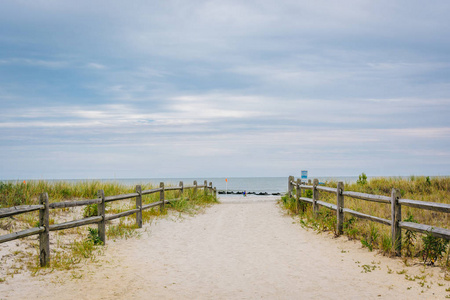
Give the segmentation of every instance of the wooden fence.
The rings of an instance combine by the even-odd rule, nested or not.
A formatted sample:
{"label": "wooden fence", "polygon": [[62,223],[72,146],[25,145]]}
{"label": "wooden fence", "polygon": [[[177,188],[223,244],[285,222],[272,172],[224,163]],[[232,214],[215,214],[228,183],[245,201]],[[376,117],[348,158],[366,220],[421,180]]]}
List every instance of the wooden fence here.
{"label": "wooden fence", "polygon": [[[404,206],[447,213],[450,213],[450,204],[438,203],[405,199],[401,199],[401,195],[400,191],[394,188],[391,193],[390,197],[386,196],[369,194],[350,191],[344,191],[344,183],[339,181],[336,188],[320,186],[318,179],[314,179],[312,185],[310,181],[306,184],[302,183],[300,179],[295,180],[294,176],[289,176],[288,183],[288,195],[291,199],[294,188],[296,188],[296,212],[299,213],[299,206],[300,202],[312,203],[313,213],[316,215],[320,206],[336,211],[337,227],[336,233],[341,235],[343,231],[344,215],[346,213],[356,217],[391,226],[391,237],[393,249],[396,255],[401,255],[401,243],[402,239],[401,229],[405,229],[418,232],[430,234],[436,237],[442,238],[450,240],[450,229],[439,228],[428,225],[402,221],[401,207]],[[344,197],[348,197],[361,200],[389,204],[391,205],[391,219],[386,219],[366,214],[344,207]],[[335,194],[337,198],[336,204],[329,203],[319,200],[319,191]],[[309,198],[301,197],[301,190],[313,190],[313,198]]]}
{"label": "wooden fence", "polygon": [[[54,231],[67,229],[92,224],[98,224],[98,234],[101,241],[106,244],[106,222],[115,219],[120,218],[134,214],[136,215],[136,223],[139,228],[142,228],[142,211],[150,208],[159,206],[162,211],[167,203],[174,202],[182,199],[165,199],[165,191],[179,191],[179,198],[183,193],[185,189],[193,189],[194,198],[199,188],[203,188],[205,193],[212,193],[216,194],[217,190],[212,187],[212,183],[207,184],[206,180],[203,185],[198,185],[196,180],[192,186],[184,186],[181,181],[178,187],[166,187],[162,181],[159,188],[147,190],[142,190],[140,185],[136,185],[136,192],[134,193],[110,196],[105,196],[103,189],[98,191],[98,198],[89,200],[71,201],[58,202],[49,204],[48,193],[44,193],[40,194],[40,204],[36,205],[23,205],[0,209],[0,218],[10,217],[16,215],[35,211],[39,211],[39,226],[32,228],[0,236],[0,243],[2,243],[21,238],[34,235],[39,235],[40,255],[40,265],[45,266],[49,264],[50,260],[50,243],[49,232]],[[98,204],[98,215],[77,220],[57,224],[49,225],[49,209],[65,208],[89,205]],[[106,215],[105,203],[109,202],[130,199],[136,199],[136,208],[130,210],[111,215]],[[159,201],[148,204],[142,205],[142,196],[152,194],[158,192],[160,196]]]}

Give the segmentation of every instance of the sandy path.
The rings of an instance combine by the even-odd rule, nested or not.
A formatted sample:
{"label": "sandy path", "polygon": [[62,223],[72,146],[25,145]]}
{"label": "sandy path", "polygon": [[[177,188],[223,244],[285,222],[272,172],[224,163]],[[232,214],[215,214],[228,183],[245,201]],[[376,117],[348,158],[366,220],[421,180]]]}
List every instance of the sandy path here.
{"label": "sandy path", "polygon": [[[385,299],[444,298],[449,283],[434,277],[432,288],[422,288],[418,283],[405,280],[403,275],[396,274],[395,270],[402,270],[401,261],[390,259],[371,253],[345,238],[333,239],[304,229],[283,213],[274,201],[235,203],[229,200],[225,203],[208,208],[205,214],[175,220],[164,219],[147,227],[141,238],[110,242],[100,263],[90,264],[85,268],[81,279],[73,279],[69,273],[60,272],[33,278],[23,275],[0,285],[0,299],[122,299],[134,297],[138,299],[329,299],[333,298],[354,299]],[[375,270],[364,274],[363,265],[375,266]],[[393,274],[388,274],[387,264],[394,270]],[[435,282],[443,282],[444,286],[437,286]]]}

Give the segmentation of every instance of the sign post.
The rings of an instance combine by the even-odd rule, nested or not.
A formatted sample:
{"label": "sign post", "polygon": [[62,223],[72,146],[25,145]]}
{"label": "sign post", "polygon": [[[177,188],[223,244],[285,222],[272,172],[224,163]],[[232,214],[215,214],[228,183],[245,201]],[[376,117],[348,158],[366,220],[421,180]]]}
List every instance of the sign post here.
{"label": "sign post", "polygon": [[224,194],[227,194],[227,187],[228,179],[227,178],[225,179],[226,183],[226,193]]}
{"label": "sign post", "polygon": [[301,179],[302,181],[305,180],[305,183],[308,177],[308,171],[306,170],[302,170],[301,173]]}

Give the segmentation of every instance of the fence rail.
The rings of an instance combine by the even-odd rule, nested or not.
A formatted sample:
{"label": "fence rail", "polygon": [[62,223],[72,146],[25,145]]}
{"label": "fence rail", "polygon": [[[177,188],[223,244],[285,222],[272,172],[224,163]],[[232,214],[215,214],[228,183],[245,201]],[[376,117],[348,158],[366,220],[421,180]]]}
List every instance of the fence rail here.
{"label": "fence rail", "polygon": [[[295,180],[294,176],[289,176],[288,183],[288,196],[292,199],[294,188],[296,189],[296,212],[299,213],[299,206],[300,202],[312,203],[314,215],[318,213],[318,207],[322,206],[337,212],[337,220],[336,229],[337,234],[342,234],[343,228],[344,214],[346,213],[359,218],[364,219],[386,225],[391,227],[391,232],[392,246],[396,255],[400,255],[401,249],[401,229],[407,229],[413,231],[430,234],[437,237],[450,240],[450,229],[434,227],[429,225],[409,222],[402,222],[401,207],[404,206],[447,213],[450,213],[450,204],[429,202],[407,199],[401,199],[401,193],[396,189],[392,189],[391,197],[380,195],[369,194],[350,191],[344,191],[344,186],[343,182],[339,182],[336,188],[320,186],[318,180],[314,179],[312,185],[303,183],[300,179]],[[344,207],[344,197],[348,197],[361,200],[387,204],[391,204],[391,218],[390,220],[355,211]],[[319,200],[319,191],[336,194],[337,198],[337,205]],[[301,190],[313,190],[313,198],[307,198],[301,197]]]}
{"label": "fence rail", "polygon": [[[40,253],[40,266],[48,265],[50,261],[50,245],[49,232],[68,229],[93,224],[98,224],[99,239],[105,244],[106,238],[105,222],[135,214],[138,227],[142,229],[142,211],[148,209],[159,206],[163,211],[165,204],[181,200],[183,198],[167,199],[165,193],[169,191],[180,191],[180,198],[185,190],[192,189],[195,197],[199,188],[204,189],[204,193],[212,193],[217,194],[216,188],[212,186],[212,182],[208,184],[206,180],[203,185],[198,185],[196,180],[192,186],[185,186],[181,181],[178,186],[172,186],[166,187],[162,181],[159,188],[146,190],[142,190],[140,185],[136,185],[136,192],[126,194],[105,196],[103,190],[98,190],[98,198],[87,200],[68,201],[49,203],[48,194],[45,192],[40,195],[40,204],[36,205],[23,205],[0,209],[0,219],[3,218],[35,211],[39,211],[39,225],[40,226],[0,236],[0,243],[6,242],[34,235],[39,235]],[[90,205],[98,204],[98,215],[81,219],[55,224],[49,225],[49,210]],[[136,198],[136,208],[110,215],[106,215],[105,207],[105,203],[124,200]],[[142,196],[155,193],[160,193],[159,201],[142,205]]]}

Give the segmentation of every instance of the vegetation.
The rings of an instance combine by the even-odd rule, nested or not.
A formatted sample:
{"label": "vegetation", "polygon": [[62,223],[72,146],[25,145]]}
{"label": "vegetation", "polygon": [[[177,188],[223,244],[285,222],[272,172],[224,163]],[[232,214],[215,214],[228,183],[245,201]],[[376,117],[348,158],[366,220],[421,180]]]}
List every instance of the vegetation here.
{"label": "vegetation", "polygon": [[[378,195],[390,196],[393,188],[399,189],[403,198],[441,203],[450,203],[450,177],[420,177],[412,176],[406,179],[398,178],[374,178],[369,180],[363,172],[355,183],[345,183],[345,190]],[[448,241],[428,235],[424,235],[404,229],[402,235],[403,250],[402,255],[408,258],[414,257],[421,258],[425,264],[434,264],[438,261],[443,265],[450,268],[449,259],[448,260],[450,249]],[[346,214],[343,226],[343,232],[351,239],[359,239],[364,247],[367,247],[370,251],[377,249],[386,255],[392,255],[390,227],[384,225],[350,216]],[[312,205],[307,203],[301,203],[299,211],[300,224],[307,226],[319,231],[329,231],[336,234],[336,212],[321,207],[317,215],[313,215]],[[407,207],[402,207],[402,214],[405,222],[415,222],[441,228],[450,228],[450,214]],[[389,204],[382,204],[345,197],[345,207],[360,212],[386,219],[391,219],[391,208]],[[283,206],[292,213],[296,213],[296,204],[295,197],[291,198],[285,195],[282,199]],[[336,195],[320,191],[319,199],[323,201],[336,204]],[[302,197],[312,198],[312,192],[308,190],[302,190]],[[326,182],[326,186],[336,187],[338,182]],[[327,210],[327,213],[322,210]]]}
{"label": "vegetation", "polygon": [[[39,193],[48,192],[50,203],[66,200],[80,200],[97,198],[97,191],[103,189],[106,196],[133,193],[136,187],[115,183],[95,181],[70,182],[29,181],[31,182],[0,182],[0,208],[18,205],[30,205],[39,203]],[[96,228],[84,226],[55,232],[56,245],[52,246],[50,267],[43,269],[39,268],[38,247],[37,242],[31,242],[37,254],[27,266],[35,273],[45,270],[62,269],[68,270],[76,268],[78,264],[87,258],[95,261],[97,256],[102,250],[102,244]],[[151,223],[154,218],[167,215],[170,210],[179,214],[183,213],[194,214],[203,208],[217,202],[217,197],[199,188],[195,194],[193,189],[185,189],[183,195],[178,191],[165,191],[165,199],[180,199],[176,201],[167,203],[162,211],[158,206],[142,212],[142,223]],[[139,236],[140,232],[137,229],[135,214],[134,215],[107,222],[107,239],[129,238]],[[11,232],[39,225],[37,212],[15,215],[14,218],[8,218],[0,219],[0,228]],[[57,209],[50,211],[50,224],[64,222],[65,213],[69,210],[77,212],[77,219],[93,216],[97,216],[97,204],[85,206],[79,209]],[[106,215],[114,214],[136,208],[135,198],[106,203]],[[160,192],[142,196],[143,205],[159,201]],[[156,188],[149,185],[142,185],[142,190],[146,190]],[[66,234],[70,243],[59,242]]]}

